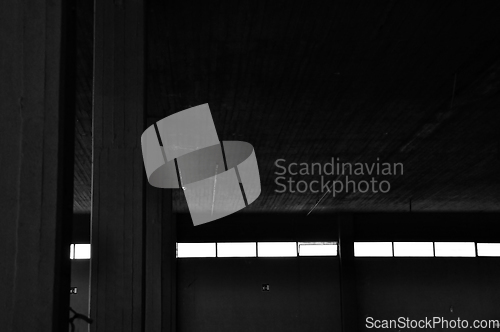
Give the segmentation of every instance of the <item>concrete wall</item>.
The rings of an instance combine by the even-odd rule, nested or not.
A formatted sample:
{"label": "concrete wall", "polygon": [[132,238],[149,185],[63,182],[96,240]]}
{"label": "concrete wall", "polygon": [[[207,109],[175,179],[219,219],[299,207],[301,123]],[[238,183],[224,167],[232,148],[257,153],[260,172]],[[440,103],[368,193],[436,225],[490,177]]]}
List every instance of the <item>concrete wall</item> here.
{"label": "concrete wall", "polygon": [[[340,331],[339,274],[337,258],[286,258],[178,259],[178,332],[201,331]],[[358,330],[373,330],[366,327],[366,317],[381,320],[397,319],[402,316],[417,320],[438,317],[449,320],[467,319],[471,325],[474,320],[500,319],[497,312],[500,305],[500,259],[492,258],[355,258],[356,269],[358,314]],[[270,283],[271,292],[261,292],[262,283]]]}
{"label": "concrete wall", "polygon": [[396,319],[403,317],[418,320],[435,317],[442,317],[448,320],[467,319],[471,325],[473,320],[492,319],[500,319],[498,312],[500,305],[500,258],[368,258],[356,258],[356,267],[357,291],[359,313],[358,318],[359,323],[358,330],[371,330],[365,327],[365,321],[367,317],[382,320]]}
{"label": "concrete wall", "polygon": [[[193,331],[338,331],[341,327],[338,258],[307,258],[267,259],[262,258],[242,259],[178,259],[178,331],[188,332]],[[343,319],[353,319],[358,330],[369,330],[365,325],[367,316],[384,321],[406,317],[417,320],[436,317],[450,320],[454,319],[481,320],[499,319],[500,293],[500,258],[355,258],[348,278],[354,282],[351,298],[356,309],[354,315]],[[387,214],[379,213],[353,214],[353,241],[461,241],[498,242],[496,227],[498,218],[496,214],[410,213]],[[243,240],[262,241],[279,240],[283,241],[314,240],[321,232],[320,240],[336,240],[337,216],[316,216],[315,220],[286,215],[271,215],[247,220],[243,218],[192,229],[187,222],[179,218],[179,235],[180,241],[231,241]],[[261,293],[260,285],[270,279],[271,293]]]}
{"label": "concrete wall", "polygon": [[[334,257],[301,258],[226,258],[204,259],[178,259],[178,305],[177,325],[180,332],[202,331],[207,332],[252,331],[267,332],[284,331],[288,332],[303,331],[335,331],[340,329],[340,311],[338,279],[338,259]],[[270,292],[262,292],[262,284],[270,284]]]}
{"label": "concrete wall", "polygon": [[[72,260],[71,265],[71,287],[77,287],[78,293],[74,295],[70,295],[70,305],[72,309],[81,314],[89,316],[89,306],[90,300],[89,296],[90,286],[90,260]],[[88,331],[88,324],[79,319],[75,321],[75,332],[79,332]]]}
{"label": "concrete wall", "polygon": [[[177,331],[185,332],[198,331],[341,331],[339,257],[298,257],[294,258],[209,258],[177,259]],[[500,258],[438,258],[354,258],[352,277],[354,284],[353,298],[357,308],[354,319],[358,330],[369,330],[365,325],[367,316],[384,321],[406,317],[417,320],[436,317],[447,319],[468,319],[471,324],[474,319],[499,319],[500,293]],[[471,241],[476,240],[495,241],[494,215],[420,214],[367,214],[354,216],[355,241],[423,240],[435,241],[458,240]],[[180,219],[179,242],[186,242],[200,240],[213,241],[220,239],[227,241],[248,240],[259,241],[336,240],[336,218],[329,216],[312,220],[307,225],[283,215],[278,221],[274,222],[269,218],[254,218],[233,220],[191,229],[187,221]],[[71,304],[76,311],[85,313],[88,303],[88,261],[72,260],[72,286],[78,286],[79,294],[71,297]],[[74,219],[79,228],[84,230],[89,218]],[[270,292],[262,292],[261,284],[270,284]],[[286,228],[284,224],[288,220],[294,227]],[[78,237],[73,237],[83,241],[88,236]]]}

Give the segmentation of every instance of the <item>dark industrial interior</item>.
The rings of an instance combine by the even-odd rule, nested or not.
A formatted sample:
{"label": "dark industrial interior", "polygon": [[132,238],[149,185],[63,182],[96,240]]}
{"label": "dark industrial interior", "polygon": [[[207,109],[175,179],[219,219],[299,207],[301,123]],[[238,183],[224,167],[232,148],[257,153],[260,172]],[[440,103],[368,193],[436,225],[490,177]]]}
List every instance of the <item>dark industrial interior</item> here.
{"label": "dark industrial interior", "polygon": [[[61,332],[67,305],[93,321],[74,320],[76,331],[215,331],[342,331],[430,329],[453,330],[453,326],[368,326],[369,319],[396,320],[401,317],[416,321],[437,318],[450,321],[491,322],[480,329],[493,330],[500,326],[500,255],[481,255],[480,244],[499,244],[500,175],[500,2],[416,1],[281,1],[183,2],[110,0],[92,2],[77,0],[70,4],[44,5],[47,33],[51,30],[50,19],[61,17],[62,45],[59,50],[62,82],[58,93],[67,96],[57,110],[61,115],[59,141],[61,152],[53,162],[41,162],[42,171],[56,164],[68,166],[52,190],[58,195],[57,218],[47,212],[23,217],[23,207],[43,205],[43,199],[24,197],[30,173],[15,165],[4,174],[21,182],[9,181],[1,206],[12,208],[4,222],[11,225],[5,233],[6,272],[0,281],[5,285],[4,323],[8,331],[22,330],[25,323]],[[242,140],[254,145],[262,189],[259,198],[245,208],[221,219],[194,227],[183,189],[157,189],[147,182],[141,151],[141,135],[148,126],[177,112],[208,102],[220,140]],[[178,245],[184,243],[229,243],[290,242],[335,243],[336,255],[316,257],[216,257],[180,258]],[[301,190],[297,183],[309,184],[320,179],[320,174],[300,170],[313,163],[324,165],[332,161],[356,164],[401,164],[401,172],[374,176],[389,185],[386,191],[347,191]],[[432,243],[432,257],[396,257],[395,244],[401,242]],[[357,257],[355,243],[392,243],[391,257]],[[471,257],[437,255],[437,243],[474,243]],[[91,244],[91,258],[69,259],[66,254],[67,245]],[[43,293],[31,304],[29,295],[47,283],[53,298],[42,312]],[[29,247],[38,254],[24,263],[20,243],[49,238]],[[18,137],[27,136],[26,117],[13,111],[7,120],[20,123]],[[25,89],[21,100],[14,92],[6,107],[24,100],[28,111],[31,92]],[[31,154],[28,143],[9,158],[22,161]],[[20,20],[11,26],[42,14],[19,7]],[[23,322],[21,309],[27,302],[35,314]],[[345,173],[326,176],[326,180],[347,181]],[[373,175],[364,173],[351,178],[369,183]],[[77,294],[65,295],[65,286],[77,287]],[[35,217],[41,226],[22,226]],[[21,39],[29,46],[33,37],[25,33]],[[23,55],[25,64],[38,58]],[[45,264],[45,255],[59,257]],[[36,270],[22,266],[39,262]],[[50,51],[53,44],[40,42]],[[29,284],[26,294],[18,289]],[[289,172],[280,180],[281,169]],[[7,144],[1,150],[13,153]],[[39,165],[41,158],[27,162]],[[42,135],[51,135],[48,126]]]}

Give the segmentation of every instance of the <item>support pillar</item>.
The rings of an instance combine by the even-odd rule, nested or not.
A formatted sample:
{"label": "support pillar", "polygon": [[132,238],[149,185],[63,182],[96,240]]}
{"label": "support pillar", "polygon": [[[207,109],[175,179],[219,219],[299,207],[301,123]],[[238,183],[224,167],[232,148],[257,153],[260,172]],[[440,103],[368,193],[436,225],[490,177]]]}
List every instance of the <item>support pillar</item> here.
{"label": "support pillar", "polygon": [[[172,189],[160,189],[146,184],[146,258],[145,265],[146,269],[145,298],[146,304],[145,323],[146,331],[151,332],[176,331],[176,221],[172,209]],[[161,119],[152,116],[148,121],[148,126]]]}
{"label": "support pillar", "polygon": [[74,108],[68,104],[67,96],[73,93],[64,80],[65,68],[63,64],[67,58],[64,28],[67,11],[62,1],[27,1],[5,0],[0,3],[0,114],[0,170],[1,174],[0,209],[1,222],[0,239],[0,322],[1,331],[62,331],[68,329],[70,268],[69,251],[70,229],[72,215],[73,179],[73,150],[74,138],[72,134]]}
{"label": "support pillar", "polygon": [[341,304],[342,332],[348,332],[357,331],[358,324],[357,307],[357,300],[356,277],[355,271],[354,248],[353,219],[351,214],[340,214],[338,219],[339,235],[339,253],[340,275]]}
{"label": "support pillar", "polygon": [[145,178],[140,139],[144,126],[144,2],[137,0],[104,0],[95,2],[94,80],[93,141],[93,174],[91,223],[92,227],[91,290],[91,302],[90,313],[94,322],[91,326],[91,331],[101,332],[120,331],[144,331],[144,211],[143,206]]}

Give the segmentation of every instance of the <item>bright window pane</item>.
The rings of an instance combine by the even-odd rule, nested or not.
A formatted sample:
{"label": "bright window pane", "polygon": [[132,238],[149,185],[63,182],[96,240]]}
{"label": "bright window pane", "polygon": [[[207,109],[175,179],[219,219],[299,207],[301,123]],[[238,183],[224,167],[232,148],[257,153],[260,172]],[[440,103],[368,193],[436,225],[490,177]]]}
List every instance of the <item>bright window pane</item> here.
{"label": "bright window pane", "polygon": [[477,246],[478,256],[500,256],[500,243],[477,243]]}
{"label": "bright window pane", "polygon": [[89,244],[75,244],[74,247],[74,259],[90,259],[91,257],[91,245]]}
{"label": "bright window pane", "polygon": [[181,258],[202,257],[216,257],[216,247],[215,243],[177,243],[177,257]]}
{"label": "bright window pane", "polygon": [[299,242],[299,256],[337,256],[337,244],[333,242]]}
{"label": "bright window pane", "polygon": [[475,248],[475,242],[435,242],[435,257],[476,257]]}
{"label": "bright window pane", "polygon": [[354,242],[354,253],[355,257],[392,257],[393,255],[392,246],[392,242]]}
{"label": "bright window pane", "polygon": [[242,242],[240,243],[217,243],[217,257],[256,257],[256,242]]}
{"label": "bright window pane", "polygon": [[433,257],[434,255],[433,242],[394,242],[394,256],[399,257]]}
{"label": "bright window pane", "polygon": [[74,244],[71,244],[70,247],[70,259],[74,259]]}
{"label": "bright window pane", "polygon": [[258,257],[292,257],[297,256],[296,242],[258,242]]}

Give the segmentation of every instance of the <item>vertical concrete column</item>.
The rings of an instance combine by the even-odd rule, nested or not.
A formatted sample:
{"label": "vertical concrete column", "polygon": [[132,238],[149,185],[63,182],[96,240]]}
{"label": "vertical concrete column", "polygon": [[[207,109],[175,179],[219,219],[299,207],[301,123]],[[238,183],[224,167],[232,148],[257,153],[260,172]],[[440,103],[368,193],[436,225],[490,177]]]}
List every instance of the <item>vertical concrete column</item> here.
{"label": "vertical concrete column", "polygon": [[347,332],[356,331],[358,330],[357,297],[356,278],[354,255],[354,231],[353,218],[352,214],[347,214],[343,213],[338,216],[339,250],[340,278],[341,304],[342,331]]}
{"label": "vertical concrete column", "polygon": [[176,257],[177,227],[177,221],[176,216],[172,211],[172,190],[165,190],[163,196],[162,233],[162,262],[161,266],[162,278],[162,331],[177,331],[177,267]]}
{"label": "vertical concrete column", "polygon": [[[146,239],[145,248],[146,252],[145,259],[145,330],[149,332],[176,331],[176,221],[172,209],[172,189],[162,189],[146,184]],[[157,122],[160,118],[150,117],[147,126]]]}
{"label": "vertical concrete column", "polygon": [[144,326],[144,268],[143,264],[144,246],[144,211],[143,206],[144,174],[140,139],[144,126],[144,2],[139,0],[104,0],[95,2],[94,86],[93,135],[93,173],[91,226],[92,224],[91,293],[91,318],[95,320],[91,327],[91,331],[107,332],[114,331],[143,331]]}
{"label": "vertical concrete column", "polygon": [[0,201],[0,330],[5,331],[62,331],[68,328],[69,302],[69,238],[68,227],[71,223],[72,209],[73,156],[71,149],[65,150],[65,140],[73,144],[73,137],[65,135],[65,126],[73,126],[72,109],[64,106],[65,87],[63,61],[64,40],[62,32],[66,13],[62,1],[30,1],[4,0],[0,4]]}

